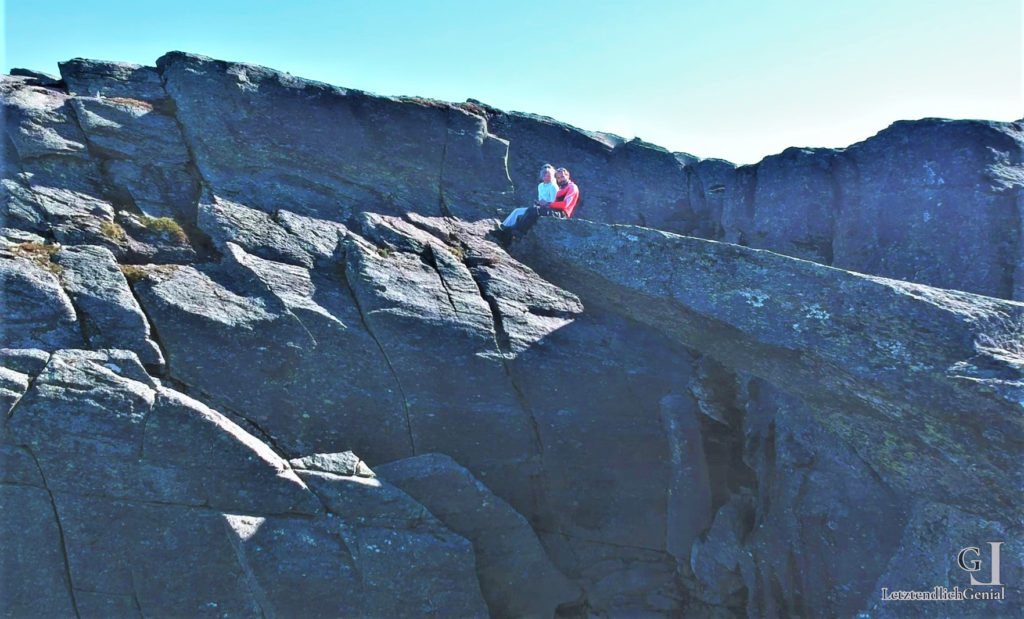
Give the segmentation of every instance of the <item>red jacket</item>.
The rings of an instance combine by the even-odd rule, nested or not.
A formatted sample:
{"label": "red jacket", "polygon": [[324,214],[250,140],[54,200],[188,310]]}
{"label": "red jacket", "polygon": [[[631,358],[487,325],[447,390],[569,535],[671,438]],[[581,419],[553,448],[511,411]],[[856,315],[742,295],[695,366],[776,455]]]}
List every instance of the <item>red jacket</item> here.
{"label": "red jacket", "polygon": [[556,195],[555,201],[550,204],[550,208],[563,211],[568,218],[571,218],[579,198],[580,193],[578,187],[571,181],[564,187],[560,188]]}

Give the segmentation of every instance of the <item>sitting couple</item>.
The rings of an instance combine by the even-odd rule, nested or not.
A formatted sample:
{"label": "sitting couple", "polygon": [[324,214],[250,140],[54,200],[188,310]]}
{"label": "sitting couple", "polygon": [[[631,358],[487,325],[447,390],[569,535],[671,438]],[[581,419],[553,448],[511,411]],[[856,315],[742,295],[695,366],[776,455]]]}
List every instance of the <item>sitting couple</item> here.
{"label": "sitting couple", "polygon": [[538,198],[533,206],[515,209],[503,222],[498,233],[500,239],[506,243],[514,237],[523,235],[542,216],[552,216],[570,219],[578,203],[580,195],[579,189],[571,180],[569,171],[565,167],[556,169],[547,163],[541,168],[538,190]]}

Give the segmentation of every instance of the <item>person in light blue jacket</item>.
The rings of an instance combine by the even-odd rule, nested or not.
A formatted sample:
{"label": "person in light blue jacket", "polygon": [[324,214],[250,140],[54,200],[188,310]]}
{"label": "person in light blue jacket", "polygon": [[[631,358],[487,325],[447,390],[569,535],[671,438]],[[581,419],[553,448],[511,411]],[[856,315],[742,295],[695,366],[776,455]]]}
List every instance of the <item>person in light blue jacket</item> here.
{"label": "person in light blue jacket", "polygon": [[[538,196],[534,206],[545,206],[555,201],[556,195],[558,191],[558,187],[555,181],[555,170],[553,166],[549,164],[545,164],[541,169],[540,174],[540,182],[538,186]],[[501,225],[502,229],[514,228],[521,217],[525,215],[530,207],[515,208]]]}

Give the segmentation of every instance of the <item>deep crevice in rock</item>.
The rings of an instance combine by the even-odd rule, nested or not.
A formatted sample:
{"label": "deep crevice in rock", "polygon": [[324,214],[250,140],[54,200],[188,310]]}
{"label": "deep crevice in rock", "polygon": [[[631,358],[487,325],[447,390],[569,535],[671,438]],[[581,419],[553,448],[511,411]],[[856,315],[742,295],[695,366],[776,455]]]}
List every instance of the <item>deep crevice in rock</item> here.
{"label": "deep crevice in rock", "polygon": [[339,270],[340,277],[348,292],[359,315],[363,327],[373,340],[379,349],[399,392],[402,400],[411,452],[414,455],[418,454],[412,425],[410,408],[407,396],[398,375],[385,348],[371,327],[364,311],[358,299],[357,294],[349,280],[347,254],[342,254]]}
{"label": "deep crevice in rock", "polygon": [[515,393],[521,408],[526,415],[532,432],[536,451],[541,460],[541,468],[544,469],[544,448],[541,433],[534,413],[532,404],[524,391],[518,384],[509,363],[509,357],[512,353],[510,337],[504,326],[503,317],[497,299],[487,291],[480,279],[475,267],[471,267],[464,259],[464,263],[469,271],[480,295],[490,308],[493,322],[494,340],[495,347],[509,382]]}
{"label": "deep crevice in rock", "polygon": [[[494,342],[495,350],[518,403],[527,420],[540,466],[539,476],[542,480],[546,470],[544,443],[534,411],[534,406],[524,389],[520,385],[509,362],[511,351],[510,339],[503,322],[497,299],[487,292],[476,270],[481,267],[471,266],[469,257],[463,255],[462,260],[473,280],[481,297],[488,305],[493,323]],[[532,488],[537,505],[546,505],[545,483],[534,483]]]}
{"label": "deep crevice in rock", "polygon": [[507,361],[507,355],[512,354],[511,345],[511,338],[504,326],[504,319],[497,299],[487,291],[485,286],[476,270],[479,267],[471,266],[469,260],[464,260],[463,262],[469,271],[481,297],[490,307],[495,337],[495,343],[497,350],[503,361]]}
{"label": "deep crevice in rock", "polygon": [[748,490],[756,492],[758,485],[756,474],[743,461],[743,432],[737,428],[725,426],[700,414],[699,420],[705,456],[707,462],[712,492],[712,514],[728,502],[733,495]]}
{"label": "deep crevice in rock", "polygon": [[429,245],[426,248],[422,257],[425,263],[433,268],[437,274],[453,312],[457,315],[461,313],[454,301],[454,298],[444,276],[439,267],[436,256],[434,252],[436,251],[433,246]]}
{"label": "deep crevice in rock", "polygon": [[58,532],[60,545],[65,571],[65,575],[68,585],[68,592],[76,617],[81,617],[75,594],[74,582],[71,569],[65,534],[54,496],[38,459],[31,447],[27,445],[18,445],[23,448],[32,459],[39,473],[43,484],[43,488],[48,494]]}
{"label": "deep crevice in rock", "polygon": [[189,140],[183,123],[178,115],[177,103],[166,87],[167,80],[159,65],[154,69],[160,77],[161,87],[165,95],[164,113],[174,122],[188,157],[187,169],[189,173],[196,181],[196,190],[195,195],[191,196],[191,205],[190,220],[184,222],[188,236],[200,260],[209,259],[220,254],[212,240],[198,225],[198,215],[199,203],[205,187],[212,194],[212,188],[202,172],[192,144]]}
{"label": "deep crevice in rock", "polygon": [[448,134],[450,122],[446,123],[445,141],[442,147],[440,167],[438,181],[438,207],[441,215],[447,218],[454,218],[447,204],[444,188],[444,177],[449,135]]}
{"label": "deep crevice in rock", "polygon": [[159,377],[171,376],[170,363],[170,357],[167,349],[159,335],[154,322],[146,311],[146,308],[136,291],[133,283],[125,278],[128,283],[128,289],[135,300],[149,329],[148,339],[156,345],[164,362],[163,368],[159,368],[149,365],[144,367],[149,374]]}
{"label": "deep crevice in rock", "polygon": [[[84,346],[90,350],[101,350],[93,342],[94,337],[102,334],[97,331],[86,321],[82,319],[84,313],[75,295],[71,294],[64,285],[64,278],[61,274],[57,274],[56,278],[61,289],[70,302],[75,313],[75,322],[78,326],[79,330]],[[131,290],[130,284],[128,289]]]}

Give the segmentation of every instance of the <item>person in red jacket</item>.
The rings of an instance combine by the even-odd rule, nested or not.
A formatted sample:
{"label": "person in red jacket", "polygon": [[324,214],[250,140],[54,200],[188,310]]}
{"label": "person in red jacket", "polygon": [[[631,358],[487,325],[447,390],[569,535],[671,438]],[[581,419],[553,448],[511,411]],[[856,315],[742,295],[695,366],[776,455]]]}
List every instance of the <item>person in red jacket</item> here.
{"label": "person in red jacket", "polygon": [[501,228],[497,234],[498,239],[506,244],[515,236],[522,236],[534,225],[540,216],[551,216],[570,219],[579,201],[580,193],[579,188],[572,182],[570,173],[565,167],[556,169],[555,180],[559,188],[553,201],[545,203],[538,201],[537,205],[531,208],[511,226]]}
{"label": "person in red jacket", "polygon": [[559,188],[554,201],[549,203],[546,207],[557,213],[547,213],[557,215],[559,213],[566,218],[571,218],[579,199],[580,192],[577,186],[571,180],[570,173],[565,167],[556,169],[555,179]]}

